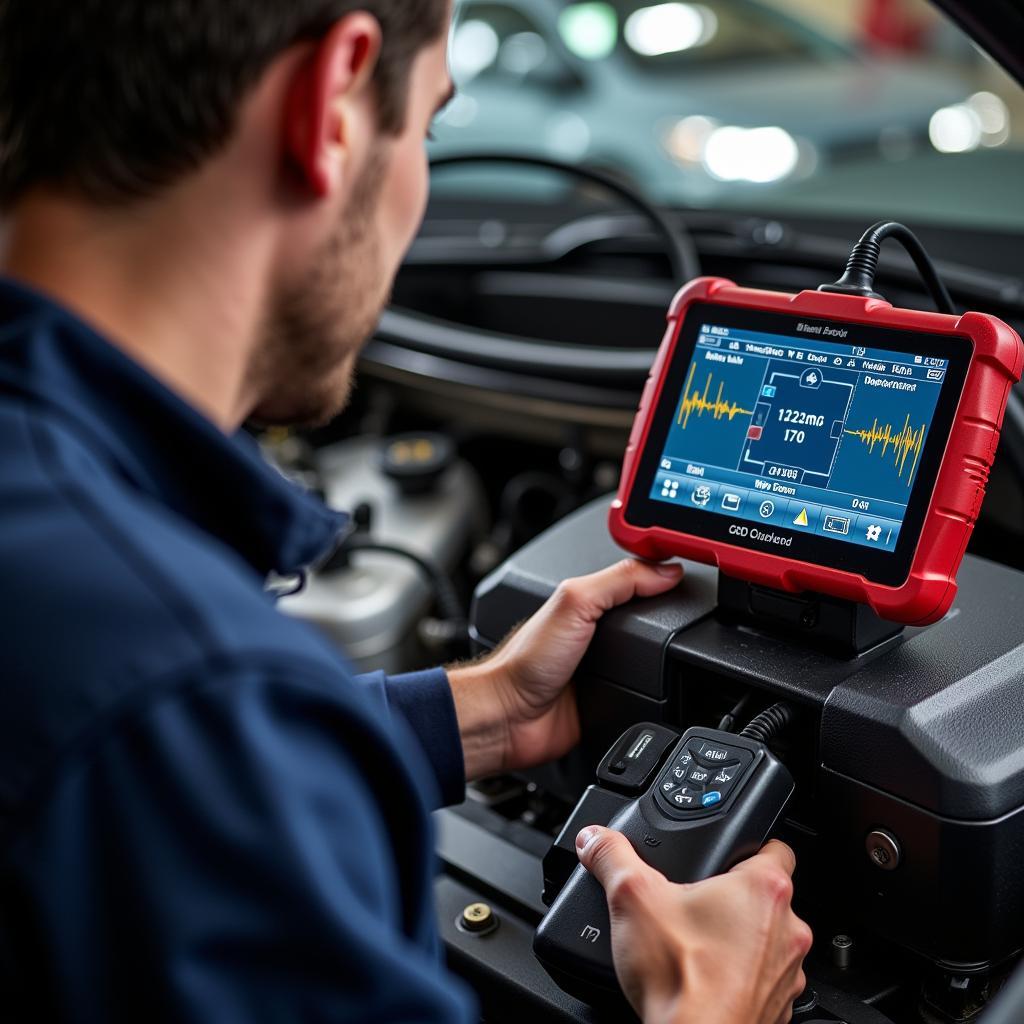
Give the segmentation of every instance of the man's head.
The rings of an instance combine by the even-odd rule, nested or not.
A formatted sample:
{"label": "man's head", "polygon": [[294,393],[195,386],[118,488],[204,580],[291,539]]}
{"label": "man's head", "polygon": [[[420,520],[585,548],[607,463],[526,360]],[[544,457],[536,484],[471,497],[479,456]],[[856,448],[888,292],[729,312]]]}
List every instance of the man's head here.
{"label": "man's head", "polygon": [[[55,196],[137,229],[162,207],[188,208],[183,195],[203,196],[212,222],[244,195],[252,216],[252,247],[266,252],[262,285],[241,301],[259,301],[245,374],[249,408],[243,410],[274,421],[323,420],[343,403],[356,352],[377,319],[402,256],[418,225],[426,201],[427,171],[423,143],[431,120],[451,91],[444,55],[451,0],[85,0],[69,6],[56,0],[0,0],[0,211],[12,212],[41,195]],[[204,233],[200,211],[195,235]]]}

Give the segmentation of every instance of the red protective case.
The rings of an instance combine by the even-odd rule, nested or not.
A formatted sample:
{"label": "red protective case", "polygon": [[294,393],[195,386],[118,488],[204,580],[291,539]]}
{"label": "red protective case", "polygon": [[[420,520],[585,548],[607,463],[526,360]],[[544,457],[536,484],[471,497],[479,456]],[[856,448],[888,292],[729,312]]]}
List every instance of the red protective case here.
{"label": "red protective case", "polygon": [[[896,308],[883,300],[806,290],[796,295],[743,288],[722,278],[697,278],[677,293],[668,312],[668,327],[644,389],[625,455],[619,490],[608,515],[610,531],[618,545],[651,561],[680,556],[715,565],[730,576],[791,592],[812,591],[868,604],[881,618],[924,625],[944,616],[956,594],[956,576],[982,503],[1010,388],[1021,377],[1024,347],[1015,331],[999,319],[975,311],[958,316]],[[875,583],[860,575],[659,527],[635,527],[626,520],[626,508],[664,382],[664,370],[670,365],[688,307],[698,301],[726,306],[787,313],[971,339],[974,349],[955,417],[908,577],[898,588]]]}

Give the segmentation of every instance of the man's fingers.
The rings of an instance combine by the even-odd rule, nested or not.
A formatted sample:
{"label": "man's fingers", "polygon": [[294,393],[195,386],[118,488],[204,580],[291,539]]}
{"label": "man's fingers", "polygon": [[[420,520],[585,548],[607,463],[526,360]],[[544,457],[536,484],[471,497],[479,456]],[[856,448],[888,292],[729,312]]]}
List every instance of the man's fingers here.
{"label": "man's fingers", "polygon": [[757,854],[735,866],[732,870],[737,871],[757,867],[771,866],[781,870],[788,876],[792,876],[796,866],[795,854],[788,845],[778,840],[773,839],[763,846]]}
{"label": "man's fingers", "polygon": [[565,581],[562,586],[562,591],[585,607],[592,609],[599,614],[636,597],[648,597],[662,593],[677,585],[682,576],[683,570],[680,563],[648,563],[629,558],[621,561],[603,570]]}

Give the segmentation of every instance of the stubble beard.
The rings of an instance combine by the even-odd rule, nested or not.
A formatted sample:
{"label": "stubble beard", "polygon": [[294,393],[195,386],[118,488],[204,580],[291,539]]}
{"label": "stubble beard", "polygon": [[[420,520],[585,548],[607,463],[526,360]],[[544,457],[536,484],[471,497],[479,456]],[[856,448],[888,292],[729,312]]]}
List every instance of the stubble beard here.
{"label": "stubble beard", "polygon": [[248,374],[249,392],[258,396],[251,418],[262,424],[320,426],[332,420],[345,407],[351,394],[356,359],[361,348],[372,333],[389,298],[392,282],[382,265],[380,242],[373,228],[384,175],[384,154],[380,152],[371,157],[346,207],[342,221],[305,268],[272,296]]}

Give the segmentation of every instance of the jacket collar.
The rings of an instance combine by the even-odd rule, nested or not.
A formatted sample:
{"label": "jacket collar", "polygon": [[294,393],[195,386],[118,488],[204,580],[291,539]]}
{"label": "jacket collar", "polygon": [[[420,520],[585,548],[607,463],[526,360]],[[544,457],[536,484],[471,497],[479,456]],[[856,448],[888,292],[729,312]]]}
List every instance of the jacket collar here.
{"label": "jacket collar", "polygon": [[74,424],[77,435],[115,468],[124,480],[236,550],[260,575],[294,573],[328,554],[348,520],[287,480],[261,457],[256,443],[242,432],[230,437],[98,333],[54,302],[9,279],[0,278],[0,391],[15,392],[50,409]]}

